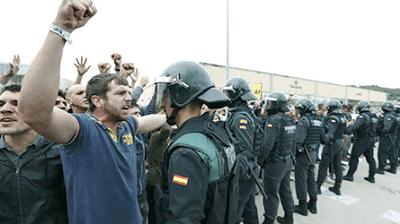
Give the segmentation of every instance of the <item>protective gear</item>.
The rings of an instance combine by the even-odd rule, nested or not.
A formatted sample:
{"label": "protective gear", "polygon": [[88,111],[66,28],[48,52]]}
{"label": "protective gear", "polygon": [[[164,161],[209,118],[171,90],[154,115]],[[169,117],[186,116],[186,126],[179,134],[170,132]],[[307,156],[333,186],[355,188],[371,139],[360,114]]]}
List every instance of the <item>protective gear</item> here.
{"label": "protective gear", "polygon": [[288,106],[287,100],[285,95],[283,93],[279,92],[271,92],[273,93],[269,94],[267,98],[265,98],[265,102],[267,112],[270,114],[274,114],[280,112],[289,112],[290,110]]}
{"label": "protective gear", "polygon": [[224,84],[223,91],[227,97],[229,97],[232,102],[233,102],[237,101],[240,97],[240,100],[245,101],[257,100],[256,99],[256,97],[255,97],[246,81],[242,78],[236,77],[238,78],[232,78],[230,79]]}
{"label": "protective gear", "polygon": [[277,138],[275,143],[272,149],[267,158],[267,161],[283,161],[291,159],[293,155],[295,144],[295,133],[296,127],[293,120],[290,118],[281,113],[280,113],[275,116],[269,118],[269,120],[275,120],[281,124],[279,132],[279,137]]}
{"label": "protective gear", "polygon": [[[158,223],[183,222],[213,224],[238,223],[237,210],[238,201],[236,196],[238,193],[235,160],[235,152],[229,134],[225,128],[223,122],[215,123],[209,120],[207,113],[202,116],[190,119],[179,129],[177,134],[173,138],[171,143],[168,147],[163,161],[161,183],[157,190],[157,196],[159,213],[158,218]],[[179,157],[184,158],[191,157],[188,161],[180,163],[174,163],[172,167],[170,162]],[[195,201],[193,207],[189,207],[175,204],[178,201],[184,204]],[[206,197],[202,197],[198,194],[193,194],[193,192],[206,191]],[[204,177],[208,177],[206,181]]]}
{"label": "protective gear", "polygon": [[390,112],[394,111],[395,107],[394,104],[388,101],[384,103],[383,104],[381,107],[382,111],[386,112]]}
{"label": "protective gear", "polygon": [[155,81],[156,86],[154,94],[154,109],[157,113],[161,108],[163,99],[168,96],[171,106],[174,110],[167,120],[169,124],[174,124],[180,109],[188,104],[197,100],[205,104],[212,109],[220,108],[228,105],[231,101],[222,92],[215,88],[215,86],[208,73],[203,66],[194,62],[186,61],[178,62],[171,65],[163,72],[161,76],[157,77]]}
{"label": "protective gear", "polygon": [[339,101],[335,100],[332,100],[328,102],[326,108],[328,112],[328,114],[333,113],[341,113],[341,103]]}
{"label": "protective gear", "polygon": [[304,141],[304,145],[319,145],[321,142],[321,135],[324,131],[323,127],[323,123],[314,116],[304,116],[309,120],[310,126],[307,130],[307,132],[306,137]]}
{"label": "protective gear", "polygon": [[365,112],[369,112],[370,110],[370,104],[366,101],[360,101],[357,105],[357,111],[358,113]]}
{"label": "protective gear", "polygon": [[297,104],[295,107],[300,113],[301,114],[305,114],[306,112],[310,112],[314,110],[315,110],[315,108],[312,102],[308,99],[301,99]]}

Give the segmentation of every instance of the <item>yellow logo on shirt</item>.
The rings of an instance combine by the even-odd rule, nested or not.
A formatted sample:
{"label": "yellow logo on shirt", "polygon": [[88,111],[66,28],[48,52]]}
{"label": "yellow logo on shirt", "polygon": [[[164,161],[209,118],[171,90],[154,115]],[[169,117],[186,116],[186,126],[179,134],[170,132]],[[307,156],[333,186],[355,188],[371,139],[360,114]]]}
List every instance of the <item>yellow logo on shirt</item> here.
{"label": "yellow logo on shirt", "polygon": [[124,143],[128,145],[134,144],[133,143],[133,138],[131,134],[132,133],[129,133],[122,136],[122,138]]}

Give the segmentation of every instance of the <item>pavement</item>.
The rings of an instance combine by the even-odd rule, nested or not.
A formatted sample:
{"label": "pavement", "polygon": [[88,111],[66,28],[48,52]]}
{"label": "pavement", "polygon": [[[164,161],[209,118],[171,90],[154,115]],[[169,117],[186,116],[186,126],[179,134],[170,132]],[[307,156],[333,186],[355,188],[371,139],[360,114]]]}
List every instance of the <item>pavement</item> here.
{"label": "pavement", "polygon": [[[364,177],[368,175],[368,165],[365,158],[360,158],[358,169],[354,176],[353,182],[343,180],[341,191],[343,196],[337,196],[328,190],[328,187],[333,186],[333,182],[329,181],[325,182],[322,189],[322,194],[318,198],[318,214],[313,214],[309,213],[307,217],[295,213],[294,218],[294,223],[299,224],[400,224],[400,170],[399,168],[396,175],[386,172],[385,175],[375,174],[376,183],[372,184],[364,180]],[[256,196],[256,202],[258,209],[260,224],[264,220],[263,215],[263,208],[262,197],[260,194]],[[290,181],[295,204],[298,204],[294,187],[294,181]],[[283,212],[281,204],[277,215],[283,216]],[[345,168],[344,175],[347,173],[347,165]]]}

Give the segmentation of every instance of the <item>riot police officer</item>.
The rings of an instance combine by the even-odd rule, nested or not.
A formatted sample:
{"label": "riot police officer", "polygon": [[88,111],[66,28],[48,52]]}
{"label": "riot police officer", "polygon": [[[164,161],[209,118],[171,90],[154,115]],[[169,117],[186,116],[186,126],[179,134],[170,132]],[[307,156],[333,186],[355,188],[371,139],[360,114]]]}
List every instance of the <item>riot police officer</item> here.
{"label": "riot police officer", "polygon": [[292,193],[290,187],[290,173],[293,167],[295,140],[295,131],[296,127],[292,118],[285,114],[289,109],[285,95],[279,92],[272,92],[266,99],[265,108],[268,114],[265,123],[264,130],[263,153],[260,157],[261,161],[263,161],[264,174],[263,178],[264,190],[268,198],[263,200],[264,208],[264,224],[273,224],[277,214],[278,208],[279,198],[281,199],[281,203],[284,211],[284,217],[278,217],[277,220],[280,223],[290,224],[293,223],[293,215],[294,203]]}
{"label": "riot police officer", "polygon": [[[317,187],[315,173],[315,165],[317,158],[318,150],[322,140],[323,140],[323,124],[315,114],[315,108],[312,102],[308,99],[301,99],[295,107],[301,115],[296,127],[296,153],[295,176],[295,184],[297,197],[299,200],[299,205],[295,205],[294,212],[307,216],[309,209],[312,214],[317,214]],[[307,204],[307,192],[309,195],[310,199]]]}
{"label": "riot police officer", "polygon": [[237,143],[235,148],[238,167],[241,173],[239,181],[239,205],[238,214],[241,216],[244,223],[258,224],[259,223],[257,210],[254,193],[255,189],[255,183],[256,179],[252,179],[257,171],[257,156],[255,150],[255,135],[257,119],[252,110],[248,106],[248,101],[256,100],[247,83],[243,78],[230,78],[224,85],[224,93],[230,98],[231,102],[229,106],[229,114],[227,123],[230,130]]}
{"label": "riot police officer", "polygon": [[370,111],[370,106],[368,102],[364,101],[360,101],[357,105],[357,111],[359,114],[354,124],[346,128],[346,133],[349,134],[353,133],[354,141],[349,163],[349,169],[347,173],[342,179],[349,181],[353,181],[354,177],[353,176],[357,169],[358,164],[358,160],[361,155],[364,155],[369,165],[369,173],[368,177],[363,178],[371,183],[375,183],[375,179],[374,177],[376,170],[376,163],[374,157],[373,151],[375,142],[374,125],[374,115]]}
{"label": "riot police officer", "polygon": [[384,113],[383,118],[380,119],[379,124],[379,130],[378,128],[380,143],[379,141],[378,156],[378,168],[376,173],[380,174],[384,174],[385,168],[388,157],[390,162],[390,168],[385,171],[387,171],[396,174],[397,170],[397,148],[395,147],[397,131],[397,121],[396,117],[394,113],[394,104],[390,102],[386,102],[380,107]]}
{"label": "riot police officer", "polygon": [[209,108],[220,108],[229,104],[230,100],[220,91],[216,89],[206,70],[200,65],[193,62],[184,61],[173,64],[166,69],[161,76],[156,78],[155,109],[160,108],[160,103],[167,116],[167,121],[170,125],[175,124],[179,127],[177,132],[166,149],[162,166],[161,184],[157,187],[156,194],[157,208],[159,212],[158,217],[158,223],[234,223],[238,220],[232,220],[229,211],[232,202],[228,201],[231,196],[237,198],[237,195],[229,195],[229,183],[231,170],[235,161],[235,153],[225,129],[221,129],[217,124],[211,121],[208,113],[200,115],[202,104],[206,104]]}
{"label": "riot police officer", "polygon": [[337,195],[341,195],[341,189],[340,191],[343,176],[342,165],[341,167],[342,154],[342,150],[344,150],[343,136],[345,132],[346,126],[346,121],[345,117],[341,113],[341,106],[340,102],[336,100],[332,100],[327,103],[327,110],[328,114],[326,118],[324,123],[325,135],[325,144],[323,149],[321,161],[319,165],[318,176],[317,181],[318,193],[322,192],[321,191],[321,187],[327,175],[327,170],[329,165],[331,164],[334,170],[335,175],[336,175],[334,187],[329,187],[329,190],[333,192]]}

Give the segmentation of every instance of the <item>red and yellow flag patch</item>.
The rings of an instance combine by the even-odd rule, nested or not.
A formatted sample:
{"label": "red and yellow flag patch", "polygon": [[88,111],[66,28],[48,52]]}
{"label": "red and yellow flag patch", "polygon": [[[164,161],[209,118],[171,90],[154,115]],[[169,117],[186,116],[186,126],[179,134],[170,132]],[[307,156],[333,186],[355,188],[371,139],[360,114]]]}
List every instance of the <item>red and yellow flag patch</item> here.
{"label": "red and yellow flag patch", "polygon": [[189,178],[187,177],[182,176],[178,175],[174,175],[172,181],[173,183],[183,186],[187,186],[188,184],[188,182]]}

